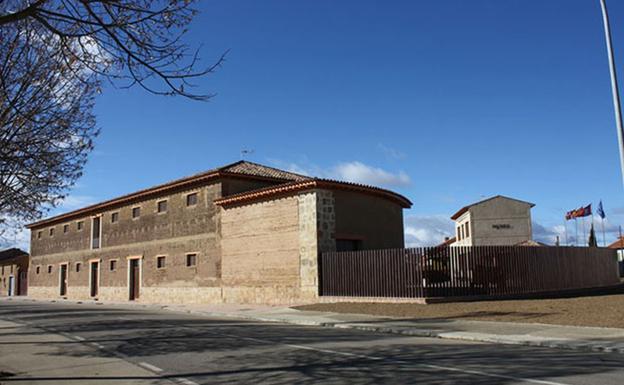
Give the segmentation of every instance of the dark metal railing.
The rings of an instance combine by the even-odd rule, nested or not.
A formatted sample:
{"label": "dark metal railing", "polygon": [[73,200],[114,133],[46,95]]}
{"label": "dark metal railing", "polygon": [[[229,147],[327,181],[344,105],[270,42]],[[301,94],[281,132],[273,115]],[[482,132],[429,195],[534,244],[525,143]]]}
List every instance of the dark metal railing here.
{"label": "dark metal railing", "polygon": [[328,296],[415,298],[487,295],[499,296],[612,286],[619,284],[617,256],[615,250],[603,248],[575,247],[484,246],[441,247],[394,249],[323,253],[320,262],[320,295]]}

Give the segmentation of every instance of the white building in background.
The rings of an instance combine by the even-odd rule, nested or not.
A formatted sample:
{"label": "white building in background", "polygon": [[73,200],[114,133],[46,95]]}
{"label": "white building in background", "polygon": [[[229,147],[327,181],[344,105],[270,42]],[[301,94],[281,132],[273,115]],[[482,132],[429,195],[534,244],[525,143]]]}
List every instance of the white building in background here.
{"label": "white building in background", "polygon": [[499,195],[464,207],[450,218],[455,221],[456,238],[452,246],[482,246],[515,245],[532,241],[531,209],[535,204]]}

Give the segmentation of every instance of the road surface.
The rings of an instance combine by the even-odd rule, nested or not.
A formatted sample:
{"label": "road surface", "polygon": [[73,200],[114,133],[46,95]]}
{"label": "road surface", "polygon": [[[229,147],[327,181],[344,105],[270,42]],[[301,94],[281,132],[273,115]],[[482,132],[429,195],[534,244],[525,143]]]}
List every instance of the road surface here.
{"label": "road surface", "polygon": [[619,385],[624,383],[624,355],[561,350],[434,339],[330,328],[300,326],[213,318],[133,306],[123,306],[2,300],[0,304],[0,384],[296,384],[376,384],[381,383],[404,384],[466,384]]}

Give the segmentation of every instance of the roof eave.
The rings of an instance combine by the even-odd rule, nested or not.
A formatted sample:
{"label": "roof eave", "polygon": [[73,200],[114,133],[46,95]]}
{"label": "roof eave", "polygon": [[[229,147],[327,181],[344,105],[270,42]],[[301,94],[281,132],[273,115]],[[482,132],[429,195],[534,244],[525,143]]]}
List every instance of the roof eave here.
{"label": "roof eave", "polygon": [[183,188],[188,187],[208,181],[223,178],[228,178],[280,182],[284,182],[285,179],[262,176],[234,173],[223,171],[216,171],[208,174],[192,177],[186,179],[180,180],[146,189],[82,208],[52,217],[28,224],[24,227],[31,229],[65,221],[90,214],[95,212],[104,210],[133,201],[143,199],[170,191]]}
{"label": "roof eave", "polygon": [[357,191],[383,197],[394,201],[404,208],[411,208],[412,202],[408,199],[400,195],[390,191],[366,186],[335,181],[331,181],[320,179],[312,179],[298,182],[293,182],[278,186],[274,186],[263,189],[247,192],[215,200],[215,204],[225,206],[241,205],[269,198],[273,198],[288,195],[297,192],[317,188],[339,189],[344,190]]}

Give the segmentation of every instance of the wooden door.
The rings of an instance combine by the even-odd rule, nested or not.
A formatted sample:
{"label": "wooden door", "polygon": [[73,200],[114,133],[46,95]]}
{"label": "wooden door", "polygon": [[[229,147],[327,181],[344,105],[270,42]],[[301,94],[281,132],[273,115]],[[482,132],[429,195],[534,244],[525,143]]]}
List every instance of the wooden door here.
{"label": "wooden door", "polygon": [[90,293],[91,297],[95,297],[98,295],[99,287],[99,276],[98,272],[99,268],[99,262],[91,262],[90,267]]}
{"label": "wooden door", "polygon": [[67,264],[62,264],[64,265],[60,265],[60,295],[62,296],[66,296],[67,294]]}
{"label": "wooden door", "polygon": [[23,296],[27,295],[27,289],[28,285],[27,276],[27,271],[19,271],[18,280],[18,284],[17,295]]}
{"label": "wooden door", "polygon": [[139,263],[139,259],[131,259],[129,262],[130,266],[129,277],[129,300],[135,300],[139,298],[140,274]]}

